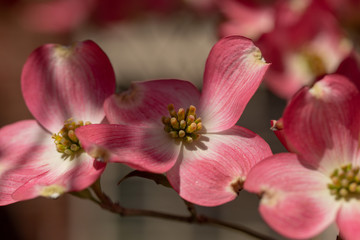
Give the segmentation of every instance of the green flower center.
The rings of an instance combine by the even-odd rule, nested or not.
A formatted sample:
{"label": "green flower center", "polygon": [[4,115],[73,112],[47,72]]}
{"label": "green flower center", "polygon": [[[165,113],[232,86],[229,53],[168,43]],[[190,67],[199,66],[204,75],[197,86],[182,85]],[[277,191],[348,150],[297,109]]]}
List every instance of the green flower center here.
{"label": "green flower center", "polygon": [[65,154],[65,156],[72,156],[76,153],[79,153],[82,148],[80,143],[78,139],[75,134],[75,129],[81,126],[87,125],[91,124],[91,123],[87,121],[87,122],[79,121],[77,123],[72,120],[71,118],[66,121],[65,122],[63,127],[57,134],[53,134],[52,137],[56,146],[57,151],[61,153]]}
{"label": "green flower center", "polygon": [[162,121],[164,125],[164,129],[171,137],[176,139],[180,139],[185,142],[190,143],[202,136],[198,133],[202,128],[201,118],[196,116],[196,108],[192,105],[186,110],[183,108],[181,108],[176,112],[173,104],[168,105],[168,109],[170,117],[162,116]]}
{"label": "green flower center", "polygon": [[337,169],[335,169],[333,173],[332,173],[330,177],[333,183],[329,183],[328,186],[332,195],[335,195],[337,199],[341,199],[342,198],[347,199],[352,198],[356,198],[360,197],[360,177],[359,166],[354,167],[350,164]]}

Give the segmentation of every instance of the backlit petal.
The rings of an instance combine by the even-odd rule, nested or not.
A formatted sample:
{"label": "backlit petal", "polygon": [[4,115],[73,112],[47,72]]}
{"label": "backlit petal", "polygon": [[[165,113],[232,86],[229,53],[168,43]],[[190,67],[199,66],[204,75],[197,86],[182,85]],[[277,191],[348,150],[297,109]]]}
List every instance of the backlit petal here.
{"label": "backlit petal", "polygon": [[223,204],[234,199],[241,188],[249,170],[258,162],[272,154],[270,149],[266,142],[254,133],[244,128],[235,125],[234,127],[218,134],[207,134],[203,136],[191,145],[185,144],[181,152],[176,165],[167,174],[168,179],[175,190],[179,193],[182,198],[199,205],[208,206],[214,206]]}
{"label": "backlit petal", "polygon": [[32,179],[15,191],[12,198],[22,200],[39,196],[42,196],[52,198],[56,198],[66,192],[83,190],[95,182],[101,175],[105,168],[105,163],[99,163],[90,156],[84,153],[74,158],[68,158],[64,159],[56,150],[52,150],[45,153],[37,159],[38,163],[34,167],[40,168],[43,173],[40,175]]}
{"label": "backlit petal", "polygon": [[21,121],[4,127],[0,129],[0,205],[5,205],[18,201],[11,197],[14,191],[32,178],[42,173],[37,168],[29,169],[34,163],[32,161],[40,154],[48,150],[48,145],[42,140],[50,136],[50,134],[41,128],[35,120],[28,120],[26,121]]}
{"label": "backlit petal", "polygon": [[[46,131],[34,120],[18,122],[7,126],[0,130],[0,164],[1,168],[0,185],[0,205],[5,205],[14,202],[34,198],[39,196],[56,197],[65,192],[82,190],[92,184],[100,175],[104,169],[105,164],[94,166],[94,160],[85,153],[83,153],[77,158],[63,158],[61,153],[57,152],[52,136]],[[47,187],[49,191],[44,191]]]}
{"label": "backlit petal", "polygon": [[286,153],[281,154],[277,154],[264,160],[258,164],[249,172],[247,180],[244,186],[245,190],[261,195],[261,200],[259,210],[264,219],[270,226],[283,235],[289,238],[303,239],[312,237],[318,234],[334,221],[339,205],[331,195],[327,188],[328,178],[321,173],[302,164],[298,159],[296,154]]}
{"label": "backlit petal", "polygon": [[337,218],[337,224],[340,230],[340,234],[343,239],[350,240],[355,240],[360,239],[360,202],[357,200],[352,200],[354,201],[347,202],[342,205],[338,213]]}
{"label": "backlit petal", "polygon": [[288,142],[303,158],[316,167],[320,167],[323,172],[327,175],[340,166],[353,161],[358,147],[359,129],[359,113],[358,108],[360,103],[358,90],[352,83],[345,78],[339,75],[328,75],[322,80],[318,82],[311,88],[305,88],[296,95],[291,101],[287,107],[283,115],[284,133]]}
{"label": "backlit petal", "polygon": [[29,57],[25,64],[22,74],[22,90],[25,101],[30,111],[39,122],[52,133],[58,132],[62,127],[65,120],[72,118],[76,121],[81,120],[99,124],[104,117],[103,104],[105,99],[115,92],[115,76],[111,64],[103,51],[93,41],[83,41],[70,46],[64,46],[53,44],[44,45],[35,50]]}
{"label": "backlit petal", "polygon": [[100,158],[106,161],[119,162],[126,164],[138,170],[140,170],[161,173],[165,172],[174,165],[179,153],[180,145],[173,139],[158,125],[152,127],[142,128],[123,125],[93,124],[87,126],[81,127],[76,130],[76,134],[85,150],[92,156],[96,158]]}
{"label": "backlit petal", "polygon": [[251,40],[237,36],[232,36],[221,39],[212,49],[207,60],[205,69],[203,89],[201,99],[201,116],[203,120],[203,124],[206,128],[208,132],[219,132],[231,128],[238,120],[248,102],[259,86],[262,80],[264,74],[269,66],[264,60],[259,49],[255,46]]}

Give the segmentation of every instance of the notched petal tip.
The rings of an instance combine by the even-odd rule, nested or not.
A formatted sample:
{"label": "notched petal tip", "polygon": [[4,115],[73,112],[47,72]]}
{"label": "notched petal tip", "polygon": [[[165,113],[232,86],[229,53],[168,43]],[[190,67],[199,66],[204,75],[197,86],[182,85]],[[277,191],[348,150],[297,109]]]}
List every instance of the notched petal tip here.
{"label": "notched petal tip", "polygon": [[230,187],[231,187],[231,191],[233,191],[237,196],[243,188],[244,183],[246,178],[244,175],[243,177],[239,177],[235,179],[235,180],[231,182]]}
{"label": "notched petal tip", "polygon": [[54,56],[60,58],[67,58],[71,56],[72,55],[77,44],[75,43],[71,45],[65,45],[55,44],[54,47]]}
{"label": "notched petal tip", "polygon": [[88,152],[89,155],[95,159],[95,161],[99,162],[100,163],[107,163],[110,158],[110,152],[106,149],[102,147],[96,145],[92,145],[94,146],[89,147],[87,152]]}
{"label": "notched petal tip", "polygon": [[326,91],[326,85],[325,87],[323,83],[322,85],[322,82],[317,82],[309,89],[309,93],[314,97],[318,99],[324,98],[323,97]]}
{"label": "notched petal tip", "polygon": [[271,120],[270,122],[270,126],[271,124],[270,130],[275,131],[283,130],[284,127],[282,119],[278,119],[280,120]]}
{"label": "notched petal tip", "polygon": [[116,98],[117,103],[123,106],[130,105],[128,104],[133,104],[141,102],[141,95],[142,97],[141,90],[141,85],[132,83],[129,89],[125,91],[114,95],[115,100]]}
{"label": "notched petal tip", "polygon": [[264,64],[268,64],[262,55],[262,54],[259,48],[254,46],[255,47],[251,48],[251,52],[253,57],[254,58],[256,63]]}
{"label": "notched petal tip", "polygon": [[47,186],[43,187],[40,191],[40,194],[41,196],[53,199],[55,199],[59,198],[62,194],[66,192],[66,190],[64,186],[54,184],[54,185]]}
{"label": "notched petal tip", "polygon": [[261,204],[270,207],[276,206],[280,200],[281,200],[282,196],[281,192],[279,190],[266,187],[261,187],[260,195],[261,199]]}

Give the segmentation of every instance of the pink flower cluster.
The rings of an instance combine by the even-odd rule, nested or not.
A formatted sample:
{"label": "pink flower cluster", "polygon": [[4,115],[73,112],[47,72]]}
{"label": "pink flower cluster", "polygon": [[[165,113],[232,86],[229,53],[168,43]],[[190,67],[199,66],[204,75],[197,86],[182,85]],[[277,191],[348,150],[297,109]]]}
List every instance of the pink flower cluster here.
{"label": "pink flower cluster", "polygon": [[[259,39],[269,39],[270,45],[260,44],[274,61],[272,66],[265,61],[258,47],[248,38],[237,36],[228,36],[218,41],[210,51],[205,67],[202,92],[188,81],[173,79],[133,82],[129,90],[115,93],[115,76],[110,61],[102,50],[92,41],[79,42],[70,46],[47,44],[36,49],[29,57],[24,66],[21,79],[23,97],[35,120],[24,120],[0,128],[0,206],[41,196],[55,198],[67,192],[76,192],[88,188],[101,176],[108,162],[125,164],[137,170],[165,175],[173,189],[185,200],[203,206],[217,206],[235,199],[241,189],[258,194],[261,198],[259,210],[266,222],[278,232],[289,238],[305,239],[318,235],[335,220],[342,238],[348,240],[360,239],[360,154],[359,150],[360,118],[359,67],[355,56],[348,57],[339,66],[336,74],[325,75],[311,86],[302,88],[290,98],[282,117],[273,123],[272,129],[290,153],[273,154],[267,143],[255,133],[236,124],[250,99],[258,88],[266,72],[270,81],[284,77],[275,71],[286,68],[289,76],[305,80],[305,76],[298,76],[296,71],[281,64],[291,62],[291,55],[299,50],[304,54],[309,49],[299,49],[296,43],[308,38],[320,44],[309,43],[308,47],[317,49],[326,45],[324,36],[333,30],[332,21],[328,21],[325,35],[315,36],[313,32],[318,33],[318,25],[310,34],[305,27],[297,25],[304,21],[313,21],[310,13],[301,11],[279,16],[287,19],[273,24],[285,24],[274,30],[269,24]],[[291,7],[288,3],[281,1],[275,12],[267,7],[246,6],[256,13],[270,17]],[[318,2],[307,1],[306,9],[311,9],[318,14],[325,12]],[[295,89],[284,83],[274,88],[291,90]],[[286,53],[277,52],[280,48],[292,51]],[[338,46],[338,39],[328,46]],[[318,67],[315,62],[310,62],[311,67]],[[277,37],[275,31],[282,31]],[[285,55],[290,58],[283,62]]]}

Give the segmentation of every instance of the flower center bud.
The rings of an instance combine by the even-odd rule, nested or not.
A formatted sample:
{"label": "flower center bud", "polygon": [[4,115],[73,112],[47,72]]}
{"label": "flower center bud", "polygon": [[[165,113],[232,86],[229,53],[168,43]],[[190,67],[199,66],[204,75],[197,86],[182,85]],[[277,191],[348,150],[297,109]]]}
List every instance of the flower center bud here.
{"label": "flower center bud", "polygon": [[79,153],[82,148],[80,143],[78,139],[75,134],[75,129],[81,126],[87,125],[91,124],[91,123],[87,121],[87,122],[79,121],[77,123],[72,120],[71,118],[66,121],[65,122],[63,127],[57,134],[53,134],[52,137],[56,146],[57,151],[66,155],[67,156],[72,156],[76,153]]}
{"label": "flower center bud", "polygon": [[176,112],[173,104],[168,105],[168,109],[170,117],[162,116],[162,121],[164,125],[164,130],[169,133],[172,138],[180,139],[185,142],[190,143],[202,136],[198,133],[202,128],[201,118],[196,116],[196,110],[195,106],[191,105],[187,110],[181,108]]}
{"label": "flower center bud", "polygon": [[359,166],[354,167],[350,164],[337,169],[335,169],[333,173],[332,173],[330,177],[333,183],[329,183],[328,186],[332,195],[335,195],[337,199],[346,198],[344,199],[357,198],[360,196],[360,177]]}

